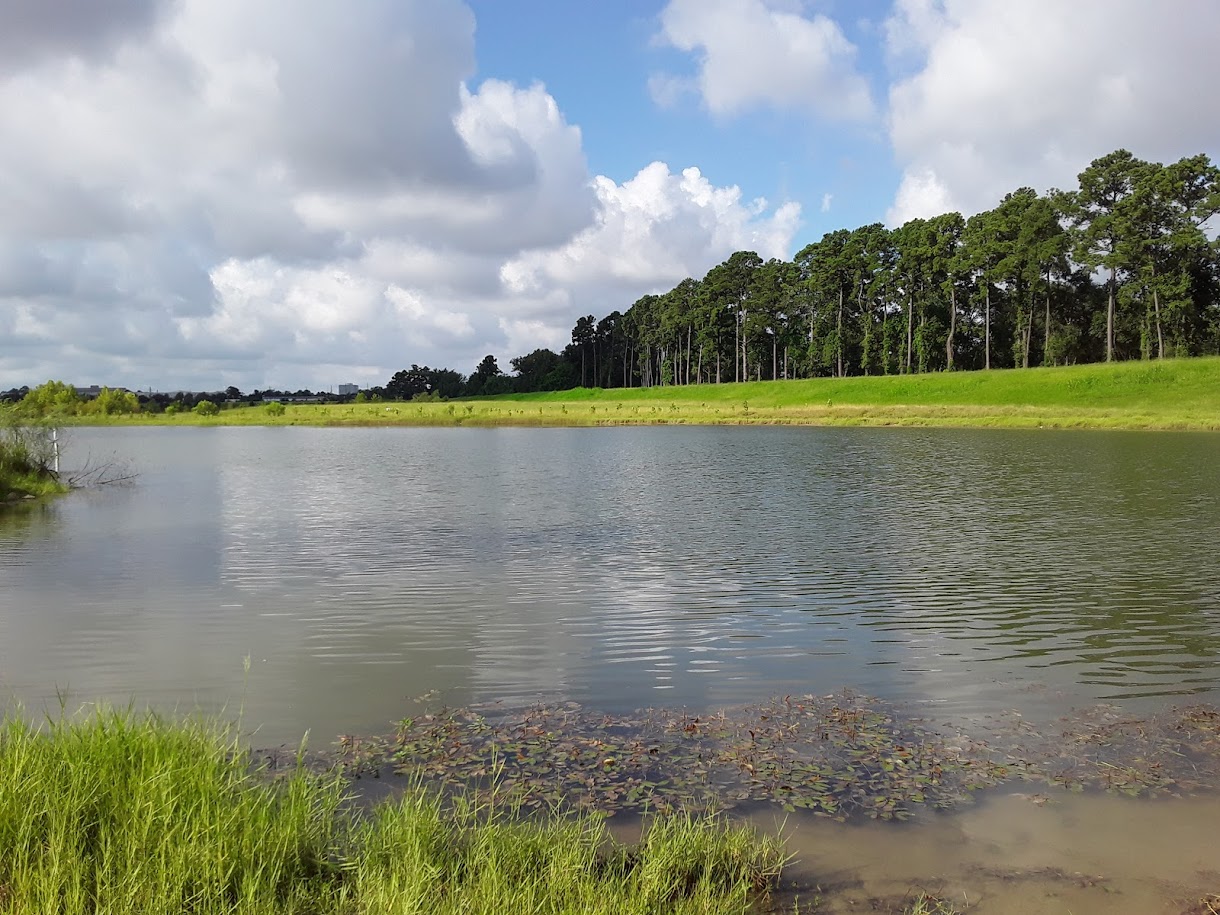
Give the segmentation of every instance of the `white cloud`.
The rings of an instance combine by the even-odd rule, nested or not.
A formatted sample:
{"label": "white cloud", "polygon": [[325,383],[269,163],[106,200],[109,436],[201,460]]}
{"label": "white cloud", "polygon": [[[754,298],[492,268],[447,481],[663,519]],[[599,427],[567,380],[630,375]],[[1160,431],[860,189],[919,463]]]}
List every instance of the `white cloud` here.
{"label": "white cloud", "polygon": [[820,209],[821,213],[827,213],[831,211],[834,195],[828,192],[823,194]]}
{"label": "white cloud", "polygon": [[961,209],[945,184],[932,168],[908,168],[903,175],[894,202],[887,215],[887,223],[894,228],[914,218],[927,218]]}
{"label": "white cloud", "polygon": [[906,170],[889,221],[893,223],[955,207],[970,213],[993,206],[1008,192],[1026,184],[1041,190],[1074,185],[1076,175],[1093,159],[1121,147],[1147,158],[1167,159],[1220,150],[1220,98],[1207,89],[1220,79],[1220,59],[1213,53],[1214,36],[1220,32],[1220,6],[1209,0],[1183,0],[1159,5],[1137,0],[1022,0],[898,0],[886,31],[891,60],[905,74],[890,90],[890,132],[895,154]]}
{"label": "white cloud", "polygon": [[623,307],[645,292],[666,290],[688,276],[701,277],[711,265],[739,250],[754,250],[764,257],[787,257],[802,214],[798,203],[785,203],[769,214],[766,200],[742,201],[739,187],[715,187],[694,166],[675,176],[663,162],[653,162],[621,186],[603,177],[594,181],[600,209],[597,222],[559,249],[527,254],[505,265],[503,276],[507,287],[522,293],[550,288],[570,289],[580,302],[582,313],[601,313]]}
{"label": "white cloud", "polygon": [[670,106],[687,90],[696,89],[706,107],[716,115],[732,115],[757,105],[814,112],[825,117],[849,120],[867,119],[874,111],[868,84],[856,69],[856,49],[835,21],[821,14],[805,15],[798,5],[767,0],[671,0],[661,14],[660,41],[698,57],[698,71],[694,80],[660,73],[649,82],[655,101]]}
{"label": "white cloud", "polygon": [[324,386],[346,380],[377,383],[412,361],[469,370],[489,351],[505,358],[542,345],[564,345],[577,315],[626,307],[643,292],[703,271],[741,246],[786,256],[800,208],[742,200],[738,189],[712,186],[695,168],[676,176],[658,162],[622,185],[589,175],[579,129],[567,123],[555,99],[540,84],[524,88],[490,78],[474,87],[474,19],[458,0],[369,0],[344,6],[325,0],[174,0],[121,0],[104,20],[92,4],[75,31],[35,13],[20,21],[31,50],[0,67],[0,341],[0,387],[60,377],[84,383],[201,387]]}

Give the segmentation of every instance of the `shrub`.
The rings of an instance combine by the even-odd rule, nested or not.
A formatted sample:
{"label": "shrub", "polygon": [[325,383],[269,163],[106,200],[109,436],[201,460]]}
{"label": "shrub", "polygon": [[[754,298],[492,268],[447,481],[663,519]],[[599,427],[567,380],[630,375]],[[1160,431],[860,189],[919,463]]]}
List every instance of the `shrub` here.
{"label": "shrub", "polygon": [[266,411],[268,415],[275,417],[283,416],[286,411],[286,406],[281,402],[277,401],[273,401],[266,404]]}
{"label": "shrub", "polygon": [[83,400],[76,394],[75,388],[65,382],[51,380],[29,391],[19,404],[23,412],[37,416],[49,414],[71,414],[77,412]]}
{"label": "shrub", "polygon": [[200,416],[207,417],[214,417],[220,412],[218,407],[214,402],[205,399],[198,402],[194,408],[194,413]]}
{"label": "shrub", "polygon": [[7,417],[0,416],[0,500],[6,499],[12,494],[45,495],[66,490],[54,469],[54,448],[44,427],[9,425]]}

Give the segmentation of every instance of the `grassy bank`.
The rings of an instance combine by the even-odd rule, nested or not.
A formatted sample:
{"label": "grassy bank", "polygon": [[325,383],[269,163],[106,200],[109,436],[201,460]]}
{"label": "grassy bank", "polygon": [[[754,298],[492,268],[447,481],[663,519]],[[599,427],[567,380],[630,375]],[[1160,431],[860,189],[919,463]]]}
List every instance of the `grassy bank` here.
{"label": "grassy bank", "polygon": [[227,730],[209,724],[167,721],[153,716],[104,712],[78,719],[52,722],[37,729],[11,718],[0,728],[0,913],[134,915],[172,912],[337,915],[395,912],[463,913],[744,913],[763,896],[783,863],[779,843],[712,819],[663,818],[656,821],[641,845],[630,848],[608,842],[598,819],[520,818],[515,811],[457,802],[451,807],[419,788],[359,819],[347,811],[341,781],[295,770],[274,780],[252,771],[250,761]]}
{"label": "grassy bank", "polygon": [[587,426],[629,424],[777,424],[1220,430],[1220,357],[1017,370],[627,389],[592,389],[447,402],[328,405],[291,405],[278,417],[261,406],[225,410],[213,418],[190,415],[80,418],[83,423],[194,425],[294,425]]}
{"label": "grassy bank", "polygon": [[0,503],[23,500],[27,497],[40,497],[64,492],[68,489],[51,469],[51,457],[48,443],[40,430],[17,426],[0,424]]}

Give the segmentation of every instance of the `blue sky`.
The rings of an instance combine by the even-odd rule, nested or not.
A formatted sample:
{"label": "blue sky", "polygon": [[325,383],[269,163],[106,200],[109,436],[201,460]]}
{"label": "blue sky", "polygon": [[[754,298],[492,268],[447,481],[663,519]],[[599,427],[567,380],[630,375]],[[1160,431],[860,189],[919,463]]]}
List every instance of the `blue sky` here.
{"label": "blue sky", "polygon": [[[477,17],[478,78],[507,78],[525,86],[540,80],[561,105],[569,120],[581,128],[591,170],[622,182],[655,159],[677,168],[695,165],[716,185],[737,184],[748,198],[801,201],[804,221],[795,243],[797,249],[833,229],[883,220],[901,178],[880,124],[847,125],[812,122],[797,113],[764,108],[731,116],[711,116],[693,96],[668,109],[655,103],[649,92],[649,77],[658,71],[689,73],[694,70],[690,57],[660,41],[658,16],[664,4],[639,0],[611,5],[538,1],[511,3],[483,0],[469,4]],[[885,95],[886,62],[877,38],[890,4],[874,2],[820,4],[820,9],[848,13],[840,21],[859,49],[859,59],[878,97]],[[831,194],[830,212],[821,212],[826,194]]]}
{"label": "blue sky", "polygon": [[1212,0],[861,0],[629,0],[617,3],[469,0],[127,0],[0,1],[0,388],[46,381],[200,390],[379,384],[412,362],[470,371],[486,353],[506,360],[539,347],[563,348],[581,314],[601,315],[705,272],[738,249],[786,259],[831,229],[992,207],[1008,190],[1070,186],[1090,160],[1120,147],[1159,161],[1220,151],[1220,96],[1201,88],[1220,84],[1220,6]]}

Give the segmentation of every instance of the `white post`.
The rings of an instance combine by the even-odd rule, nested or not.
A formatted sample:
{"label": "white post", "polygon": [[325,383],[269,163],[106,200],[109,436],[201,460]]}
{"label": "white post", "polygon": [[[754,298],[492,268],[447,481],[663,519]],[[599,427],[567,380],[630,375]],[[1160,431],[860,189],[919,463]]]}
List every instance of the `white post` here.
{"label": "white post", "polygon": [[53,471],[58,476],[60,469],[60,451],[58,437],[58,432],[57,428],[52,428],[51,433],[51,438],[53,454]]}

